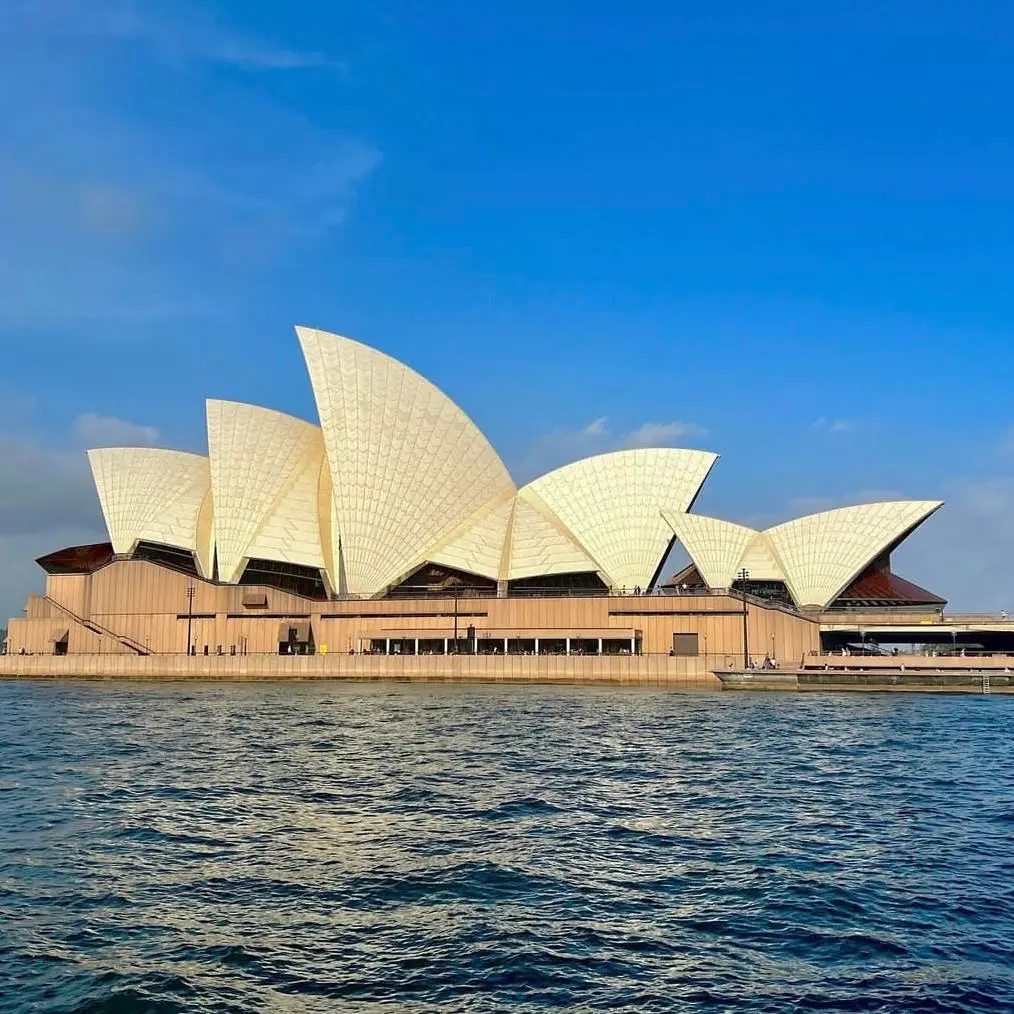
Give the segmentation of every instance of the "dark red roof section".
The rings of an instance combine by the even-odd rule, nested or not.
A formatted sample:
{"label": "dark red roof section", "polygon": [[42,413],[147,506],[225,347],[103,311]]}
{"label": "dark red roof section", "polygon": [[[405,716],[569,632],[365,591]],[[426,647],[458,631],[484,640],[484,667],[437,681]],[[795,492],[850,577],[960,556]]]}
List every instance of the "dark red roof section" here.
{"label": "dark red roof section", "polygon": [[707,587],[696,566],[692,562],[677,573],[661,586],[664,588],[678,588],[684,584],[689,588]]}
{"label": "dark red roof section", "polygon": [[70,547],[62,549],[36,559],[39,566],[49,574],[81,574],[94,572],[112,561],[115,553],[110,542]]}
{"label": "dark red roof section", "polygon": [[873,601],[889,603],[942,606],[946,604],[946,600],[919,586],[888,571],[870,568],[858,577],[841,594],[835,602],[842,604],[858,601]]}

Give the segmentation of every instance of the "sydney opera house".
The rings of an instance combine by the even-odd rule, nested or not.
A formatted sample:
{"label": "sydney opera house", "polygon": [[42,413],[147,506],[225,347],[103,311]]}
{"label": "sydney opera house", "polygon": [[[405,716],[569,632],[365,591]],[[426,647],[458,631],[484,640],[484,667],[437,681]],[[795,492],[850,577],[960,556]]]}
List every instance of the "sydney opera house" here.
{"label": "sydney opera house", "polygon": [[[39,559],[47,585],[9,625],[9,653],[254,654],[390,653],[742,655],[747,638],[753,654],[789,659],[817,648],[843,617],[892,616],[917,621],[942,613],[943,599],[891,573],[892,550],[942,505],[937,501],[886,502],[831,510],[758,531],[693,512],[694,503],[717,458],[712,452],[667,448],[622,450],[575,461],[518,488],[489,440],[453,401],[411,368],[360,342],[317,330],[296,328],[316,401],[316,424],[258,406],[218,400],[207,401],[207,455],[143,447],[97,448],[88,453],[109,542],[61,549]],[[685,549],[690,565],[665,582],[662,567],[677,542]]]}

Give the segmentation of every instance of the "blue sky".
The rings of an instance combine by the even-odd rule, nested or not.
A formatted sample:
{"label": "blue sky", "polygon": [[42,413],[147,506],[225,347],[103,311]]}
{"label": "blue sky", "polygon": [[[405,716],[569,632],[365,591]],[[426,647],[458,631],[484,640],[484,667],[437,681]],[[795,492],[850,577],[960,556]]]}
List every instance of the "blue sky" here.
{"label": "blue sky", "polygon": [[442,387],[475,418],[520,480],[574,457],[639,441],[705,447],[722,455],[697,509],[753,524],[869,497],[944,497],[949,504],[899,555],[898,570],[950,597],[956,608],[1014,608],[1014,344],[1014,10],[1005,2],[718,0],[708,3],[351,1],[334,6],[301,0],[6,0],[0,34],[0,348],[0,614],[19,607],[27,583],[37,585],[32,555],[101,533],[80,450],[89,443],[148,442],[201,450],[204,397],[252,401],[313,418],[312,400],[291,325],[302,322],[352,335],[408,362]]}

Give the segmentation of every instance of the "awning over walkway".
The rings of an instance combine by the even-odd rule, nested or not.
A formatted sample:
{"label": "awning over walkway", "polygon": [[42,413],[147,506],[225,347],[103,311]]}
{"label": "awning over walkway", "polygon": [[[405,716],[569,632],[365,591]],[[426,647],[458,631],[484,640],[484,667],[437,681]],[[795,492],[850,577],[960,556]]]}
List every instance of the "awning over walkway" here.
{"label": "awning over walkway", "polygon": [[311,639],[311,623],[307,620],[285,620],[280,623],[278,638],[279,642],[302,643],[308,643]]}

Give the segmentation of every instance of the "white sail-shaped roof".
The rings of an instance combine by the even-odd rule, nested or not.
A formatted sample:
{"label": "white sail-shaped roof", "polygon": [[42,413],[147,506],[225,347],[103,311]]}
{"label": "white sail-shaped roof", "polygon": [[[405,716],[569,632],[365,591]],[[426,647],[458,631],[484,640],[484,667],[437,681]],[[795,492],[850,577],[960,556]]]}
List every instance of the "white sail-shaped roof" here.
{"label": "white sail-shaped roof", "polygon": [[116,554],[130,554],[139,541],[156,542],[196,552],[202,570],[207,576],[210,568],[211,544],[210,466],[208,458],[197,454],[154,448],[102,448],[88,451],[88,457],[110,539]]}
{"label": "white sail-shaped roof", "polygon": [[747,546],[736,570],[745,569],[748,573],[750,579],[756,581],[785,581],[785,574],[784,569],[778,560],[772,543],[764,532],[759,532]]}
{"label": "white sail-shaped roof", "polygon": [[207,400],[207,420],[219,578],[228,584],[238,580],[248,558],[264,558],[323,568],[317,512],[317,489],[324,452],[323,438],[319,428],[294,417],[269,409],[231,401]]}
{"label": "white sail-shaped roof", "polygon": [[710,588],[730,588],[740,568],[743,555],[747,548],[760,534],[753,529],[707,516],[662,510],[662,515],[691,557],[701,576]]}
{"label": "white sail-shaped roof", "polygon": [[688,510],[717,457],[714,453],[681,449],[663,448],[626,450],[599,455],[569,464],[533,481],[524,489],[533,491],[599,565],[608,583],[615,587],[648,588],[672,540],[672,531],[660,513],[665,508],[677,512]]}
{"label": "white sail-shaped roof", "polygon": [[467,415],[430,382],[405,365],[376,350],[349,339],[317,330],[297,327],[316,401],[333,485],[332,550],[336,573],[330,575],[339,591],[375,595],[425,561],[429,551],[485,505],[514,485],[497,453]]}
{"label": "white sail-shaped roof", "polygon": [[519,493],[515,500],[507,552],[506,577],[511,580],[535,577],[587,572],[598,572],[602,569],[565,531],[562,524],[553,518],[545,506],[537,503],[538,499],[529,488]]}
{"label": "white sail-shaped roof", "polygon": [[498,498],[486,506],[463,526],[463,530],[454,533],[443,543],[429,553],[428,560],[453,568],[484,576],[495,580],[500,578],[502,556],[513,509],[513,497],[506,495]]}
{"label": "white sail-shaped roof", "polygon": [[830,604],[862,570],[909,533],[942,505],[942,501],[896,501],[846,507],[811,515],[768,529],[765,533],[784,568],[786,583],[798,606],[823,608]]}

